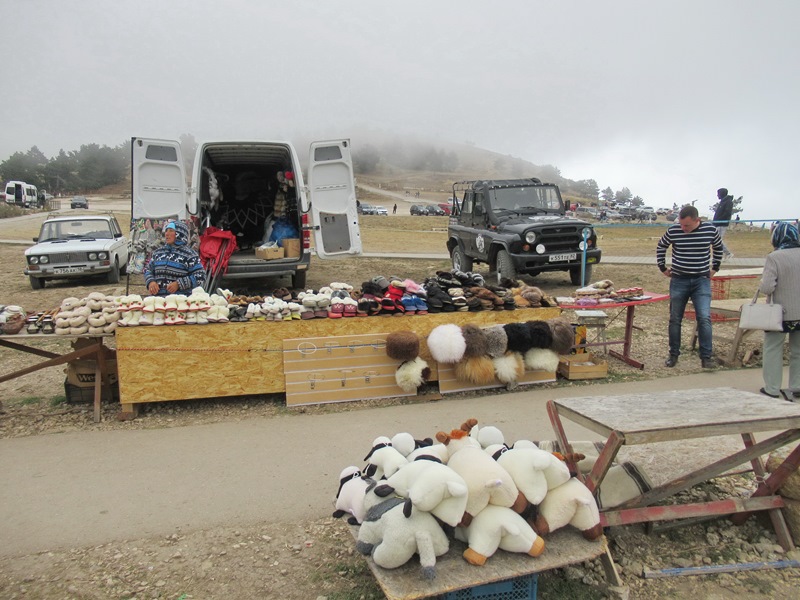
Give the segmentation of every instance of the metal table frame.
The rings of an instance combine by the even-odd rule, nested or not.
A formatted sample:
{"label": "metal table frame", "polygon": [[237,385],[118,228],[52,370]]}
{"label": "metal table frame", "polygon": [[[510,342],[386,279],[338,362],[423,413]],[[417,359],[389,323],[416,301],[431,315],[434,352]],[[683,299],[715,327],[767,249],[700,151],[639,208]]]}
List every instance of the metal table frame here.
{"label": "metal table frame", "polygon": [[[634,327],[635,310],[637,306],[657,302],[669,300],[669,294],[658,294],[644,291],[641,295],[649,297],[647,299],[624,302],[607,303],[590,306],[570,305],[560,305],[560,308],[576,310],[593,309],[606,310],[618,308],[622,309],[617,314],[618,317],[624,309],[626,313],[625,335],[622,341],[601,342],[602,345],[619,344],[623,344],[623,350],[621,353],[614,350],[609,350],[609,354],[638,369],[644,369],[644,364],[631,356],[632,340],[632,334]],[[616,319],[616,315],[608,323]]]}
{"label": "metal table frame", "polygon": [[[93,414],[94,422],[99,422],[101,417],[101,405],[102,391],[105,386],[110,398],[111,392],[111,386],[107,379],[106,356],[107,349],[104,344],[104,337],[112,337],[112,334],[96,335],[53,335],[20,333],[15,335],[0,335],[0,346],[18,351],[36,355],[48,359],[40,363],[0,376],[0,383],[14,379],[37,371],[42,369],[67,363],[85,357],[94,357],[96,361],[94,392],[94,409]],[[90,344],[84,347],[64,354],[60,354],[25,344],[34,341],[50,341],[62,339],[85,339],[90,340]]]}
{"label": "metal table frame", "polygon": [[[800,439],[800,405],[770,399],[760,395],[729,388],[716,388],[594,398],[577,398],[547,401],[547,411],[557,438],[568,453],[572,451],[561,420],[566,418],[606,437],[606,442],[591,472],[585,477],[578,475],[592,492],[597,489],[622,446],[724,435],[741,435],[745,448],[702,468],[681,476],[619,506],[601,510],[601,520],[604,526],[677,519],[731,515],[734,522],[742,523],[755,511],[767,511],[780,544],[786,551],[793,547],[792,537],[780,509],[785,503],[776,491],[800,464],[800,443],[794,449],[773,473],[767,476],[761,456]],[[654,504],[749,461],[760,484],[750,498],[733,498],[711,502],[660,506]],[[753,437],[754,432],[780,432],[760,442]]]}

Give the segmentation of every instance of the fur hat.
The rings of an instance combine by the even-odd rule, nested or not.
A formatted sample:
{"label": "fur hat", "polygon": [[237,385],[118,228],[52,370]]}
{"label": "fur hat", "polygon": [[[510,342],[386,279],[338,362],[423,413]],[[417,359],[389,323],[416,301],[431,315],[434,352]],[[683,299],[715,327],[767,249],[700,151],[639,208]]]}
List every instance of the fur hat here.
{"label": "fur hat", "polygon": [[456,378],[462,381],[466,381],[478,385],[487,385],[493,383],[495,380],[494,366],[491,358],[485,355],[466,357],[461,361],[454,364],[454,369]]}
{"label": "fur hat", "polygon": [[395,377],[397,385],[406,392],[410,393],[414,392],[430,378],[431,371],[426,361],[420,357],[416,357],[415,359],[407,361],[400,365],[396,371]]}
{"label": "fur hat", "polygon": [[570,322],[562,317],[558,317],[549,320],[547,322],[551,329],[553,341],[551,349],[558,354],[563,355],[568,354],[570,350],[575,343],[575,334]]}
{"label": "fur hat", "polygon": [[523,353],[531,348],[531,341],[530,330],[526,323],[520,323],[516,322],[512,323],[504,324],[503,327],[506,333],[508,342],[507,345],[508,350]]}
{"label": "fur hat", "polygon": [[361,284],[361,289],[363,294],[370,294],[374,295],[379,296],[383,294],[383,290],[379,284],[373,281],[366,281]]}
{"label": "fur hat", "polygon": [[477,357],[487,355],[488,343],[484,331],[479,327],[473,324],[468,324],[461,327],[462,334],[466,344],[466,348],[464,354],[465,357]]}
{"label": "fur hat", "polygon": [[427,340],[427,344],[432,356],[437,362],[444,363],[455,363],[461,360],[466,349],[466,343],[460,327],[454,324],[444,324],[434,328],[428,336]]}
{"label": "fur hat", "polygon": [[503,356],[507,350],[508,340],[505,330],[502,325],[495,325],[483,329],[487,344],[487,348],[486,352],[490,357],[495,358]]}
{"label": "fur hat", "polygon": [[519,380],[524,375],[525,365],[523,361],[522,355],[516,352],[508,352],[504,355],[493,359],[493,363],[497,379],[502,383],[507,385],[512,384]]}
{"label": "fur hat", "polygon": [[559,362],[558,354],[549,349],[537,348],[532,348],[524,354],[524,358],[525,366],[531,370],[542,370],[548,372],[556,372]]}
{"label": "fur hat", "polygon": [[553,340],[552,331],[548,323],[544,321],[527,321],[527,325],[530,331],[531,341],[531,348],[538,348],[551,349]]}
{"label": "fur hat", "polygon": [[419,354],[419,337],[415,332],[409,331],[398,331],[387,334],[386,341],[386,352],[389,357],[396,360],[405,361],[414,360]]}

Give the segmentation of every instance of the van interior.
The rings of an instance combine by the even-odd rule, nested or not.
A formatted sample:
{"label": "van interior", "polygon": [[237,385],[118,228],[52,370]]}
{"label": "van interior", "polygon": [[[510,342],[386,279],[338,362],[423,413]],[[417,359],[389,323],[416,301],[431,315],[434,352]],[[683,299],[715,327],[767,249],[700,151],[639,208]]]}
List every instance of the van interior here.
{"label": "van interior", "polygon": [[197,194],[200,207],[201,227],[203,231],[208,225],[232,231],[237,237],[237,253],[254,254],[255,248],[275,237],[301,237],[302,228],[294,175],[296,166],[292,164],[292,153],[287,145],[277,144],[212,144],[204,147],[200,171],[201,175],[199,188]]}

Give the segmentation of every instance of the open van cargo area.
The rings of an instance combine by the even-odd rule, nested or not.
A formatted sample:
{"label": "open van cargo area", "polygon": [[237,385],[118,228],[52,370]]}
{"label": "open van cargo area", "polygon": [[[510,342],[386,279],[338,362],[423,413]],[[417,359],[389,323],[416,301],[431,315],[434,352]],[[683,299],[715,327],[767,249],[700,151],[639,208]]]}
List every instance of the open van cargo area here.
{"label": "open van cargo area", "polygon": [[[280,234],[280,238],[302,238],[302,224],[295,177],[299,165],[294,164],[293,153],[288,146],[276,143],[246,144],[234,143],[207,144],[202,147],[201,166],[201,182],[197,191],[201,212],[201,230],[209,225],[231,231],[237,238],[237,252],[230,258],[226,277],[258,276],[264,260],[255,258],[255,248]],[[308,258],[307,253],[301,253],[300,257],[284,258],[269,261],[277,268],[276,261],[288,264],[286,274],[294,272],[289,266]],[[216,197],[215,186],[220,193]]]}

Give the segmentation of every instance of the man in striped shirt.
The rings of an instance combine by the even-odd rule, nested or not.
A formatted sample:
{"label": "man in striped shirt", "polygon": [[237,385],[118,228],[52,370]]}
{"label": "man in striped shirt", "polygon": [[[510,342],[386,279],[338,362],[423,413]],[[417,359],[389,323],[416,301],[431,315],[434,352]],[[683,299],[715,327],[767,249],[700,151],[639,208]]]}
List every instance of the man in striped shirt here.
{"label": "man in striped shirt", "polygon": [[[680,354],[681,336],[681,326],[687,301],[691,298],[696,315],[700,357],[703,368],[714,368],[715,363],[712,357],[712,331],[710,307],[711,299],[711,279],[719,269],[723,252],[722,242],[717,228],[711,223],[702,222],[695,207],[688,204],[679,211],[679,224],[670,226],[657,244],[656,255],[658,267],[670,281],[669,355],[665,363],[666,367],[675,367]],[[672,259],[670,269],[666,265],[666,251],[672,245]]]}

